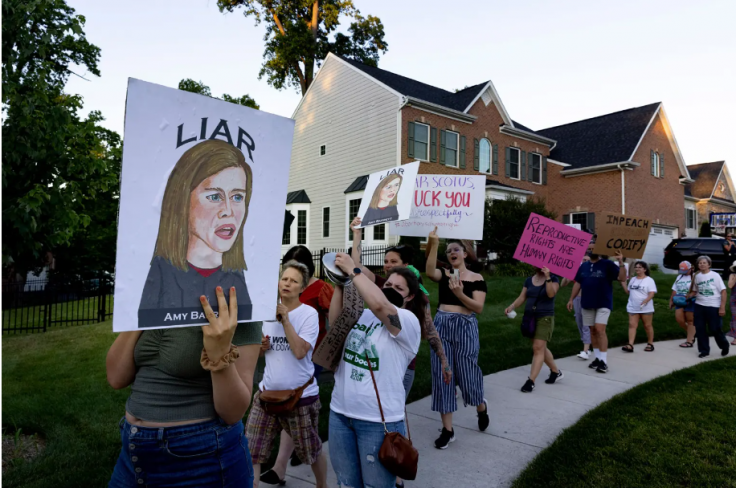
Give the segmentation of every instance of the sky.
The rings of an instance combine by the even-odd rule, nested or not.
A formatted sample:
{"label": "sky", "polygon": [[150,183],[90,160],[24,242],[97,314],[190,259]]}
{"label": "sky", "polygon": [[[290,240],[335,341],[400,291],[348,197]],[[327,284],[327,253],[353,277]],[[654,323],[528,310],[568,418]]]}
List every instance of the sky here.
{"label": "sky", "polygon": [[[729,0],[671,1],[649,0],[606,2],[576,1],[400,0],[353,0],[363,15],[377,15],[384,24],[389,51],[381,57],[378,67],[451,91],[491,79],[512,118],[535,130],[662,101],[686,164],[725,160],[736,179],[736,146],[733,142],[736,123],[736,41],[732,22],[736,15],[736,2]],[[220,14],[215,0],[128,0],[115,2],[83,0],[68,0],[69,5],[86,17],[86,39],[101,48],[100,77],[82,73],[89,81],[72,76],[66,91],[84,96],[85,112],[98,109],[106,118],[104,125],[123,134],[127,78],[133,77],[175,88],[183,77],[200,80],[211,87],[213,96],[250,94],[266,112],[290,117],[302,95],[292,88],[278,91],[257,77],[263,60],[264,24],[257,26],[240,12]]]}

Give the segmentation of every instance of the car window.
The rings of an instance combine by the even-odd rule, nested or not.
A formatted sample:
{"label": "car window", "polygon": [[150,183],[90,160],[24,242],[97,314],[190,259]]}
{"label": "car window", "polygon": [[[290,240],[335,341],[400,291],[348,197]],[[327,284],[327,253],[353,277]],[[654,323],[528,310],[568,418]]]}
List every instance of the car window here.
{"label": "car window", "polygon": [[723,244],[724,240],[717,239],[717,240],[702,240],[698,249],[700,252],[707,253],[723,253]]}

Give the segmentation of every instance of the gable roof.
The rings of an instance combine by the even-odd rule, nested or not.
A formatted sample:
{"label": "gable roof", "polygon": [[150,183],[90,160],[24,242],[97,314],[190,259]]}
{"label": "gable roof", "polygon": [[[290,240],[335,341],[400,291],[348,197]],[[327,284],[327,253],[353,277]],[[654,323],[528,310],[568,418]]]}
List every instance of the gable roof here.
{"label": "gable roof", "polygon": [[545,129],[536,131],[536,133],[557,141],[557,145],[551,152],[549,158],[570,164],[573,169],[577,169],[627,161],[631,158],[643,135],[662,103],[659,102],[647,105]]}
{"label": "gable roof", "polygon": [[712,197],[714,190],[722,171],[725,161],[714,162],[689,165],[688,169],[691,178],[694,182],[685,186],[685,195],[695,198],[704,199],[708,199]]}
{"label": "gable roof", "polygon": [[365,190],[369,176],[365,174],[364,176],[360,176],[355,179],[344,192],[345,194],[353,192]]}
{"label": "gable roof", "polygon": [[305,190],[301,189],[303,190],[298,190],[287,193],[287,199],[286,204],[297,204],[301,203],[306,204],[310,204],[311,202]]}

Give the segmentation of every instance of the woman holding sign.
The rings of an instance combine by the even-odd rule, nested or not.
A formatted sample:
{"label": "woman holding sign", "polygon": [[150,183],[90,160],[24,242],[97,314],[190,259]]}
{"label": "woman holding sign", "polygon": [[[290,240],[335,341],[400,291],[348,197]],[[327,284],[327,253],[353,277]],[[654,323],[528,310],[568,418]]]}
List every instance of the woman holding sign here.
{"label": "woman holding sign", "polygon": [[457,400],[455,396],[455,383],[460,387],[465,405],[476,406],[478,414],[478,426],[480,431],[485,431],[489,424],[486,399],[484,397],[482,372],[477,363],[480,348],[477,315],[482,313],[487,292],[487,286],[482,276],[467,269],[466,260],[469,254],[461,241],[449,241],[446,251],[447,260],[452,267],[452,271],[437,269],[437,250],[440,245],[436,227],[429,235],[429,245],[432,249],[426,262],[426,273],[429,279],[439,283],[439,294],[438,309],[434,322],[439,335],[453,375],[454,382],[444,383],[441,362],[435,353],[431,354],[432,374],[432,411],[440,411],[443,427],[440,437],[434,442],[437,449],[446,449],[455,439],[452,421],[453,413],[457,408]]}

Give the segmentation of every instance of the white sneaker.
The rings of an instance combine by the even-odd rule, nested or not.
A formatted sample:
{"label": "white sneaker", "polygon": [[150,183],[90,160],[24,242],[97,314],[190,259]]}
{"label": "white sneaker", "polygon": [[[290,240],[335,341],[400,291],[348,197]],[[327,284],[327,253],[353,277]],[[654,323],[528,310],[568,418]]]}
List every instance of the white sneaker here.
{"label": "white sneaker", "polygon": [[588,360],[590,356],[590,353],[586,351],[582,351],[576,356],[579,358],[583,360]]}

